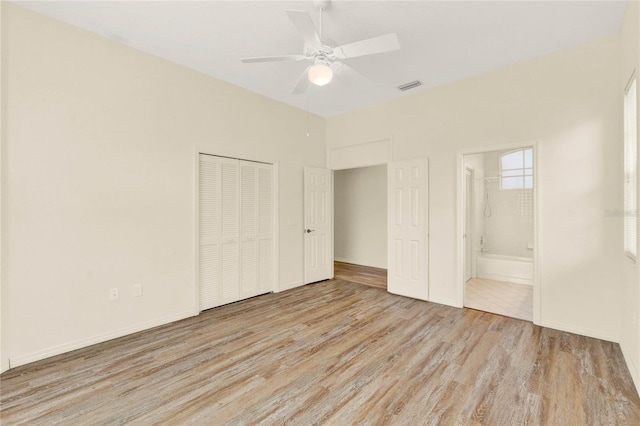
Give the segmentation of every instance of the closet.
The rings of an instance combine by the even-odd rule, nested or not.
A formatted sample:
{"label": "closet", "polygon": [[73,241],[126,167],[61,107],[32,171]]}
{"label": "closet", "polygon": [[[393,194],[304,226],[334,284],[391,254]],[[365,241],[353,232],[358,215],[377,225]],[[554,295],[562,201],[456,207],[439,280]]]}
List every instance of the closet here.
{"label": "closet", "polygon": [[203,310],[274,291],[274,239],[273,166],[269,164],[199,154],[198,182],[198,272],[200,300],[200,310]]}

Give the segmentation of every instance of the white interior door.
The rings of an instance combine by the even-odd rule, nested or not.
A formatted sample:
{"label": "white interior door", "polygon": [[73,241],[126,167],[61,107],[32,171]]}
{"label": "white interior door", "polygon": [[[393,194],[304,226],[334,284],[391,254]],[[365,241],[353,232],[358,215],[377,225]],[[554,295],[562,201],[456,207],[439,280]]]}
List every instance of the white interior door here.
{"label": "white interior door", "polygon": [[428,301],[428,164],[426,159],[411,160],[392,162],[388,165],[388,290],[392,293]]}
{"label": "white interior door", "polygon": [[333,266],[332,249],[333,245],[332,224],[332,187],[331,170],[325,169],[304,167],[304,253],[305,263],[304,278],[305,284],[333,278]]}

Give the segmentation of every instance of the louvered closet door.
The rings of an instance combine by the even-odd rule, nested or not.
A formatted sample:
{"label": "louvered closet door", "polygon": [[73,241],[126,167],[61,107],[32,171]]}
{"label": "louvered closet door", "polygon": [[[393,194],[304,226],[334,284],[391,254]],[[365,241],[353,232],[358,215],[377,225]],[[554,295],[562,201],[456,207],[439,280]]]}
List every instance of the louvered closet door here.
{"label": "louvered closet door", "polygon": [[240,161],[240,172],[241,216],[241,251],[240,278],[241,294],[244,298],[254,296],[258,294],[258,255],[257,220],[258,209],[257,202],[257,169],[254,162]]}
{"label": "louvered closet door", "polygon": [[221,304],[233,302],[241,299],[239,272],[239,245],[239,216],[240,210],[239,201],[239,160],[220,158],[221,168],[221,268]]}
{"label": "louvered closet door", "polygon": [[200,309],[205,310],[221,304],[222,296],[220,284],[221,249],[220,240],[220,216],[221,210],[220,201],[220,158],[208,155],[199,155],[199,276],[200,298]]}
{"label": "louvered closet door", "polygon": [[272,165],[205,155],[201,155],[199,177],[199,262],[200,306],[202,310],[273,291],[274,285],[273,178]]}
{"label": "louvered closet door", "polygon": [[274,278],[274,260],[275,262],[274,233],[273,224],[274,220],[273,191],[273,166],[269,164],[257,164],[257,185],[258,189],[257,198],[258,204],[257,227],[258,249],[258,287],[260,293],[266,293],[274,290],[275,283]]}
{"label": "louvered closet door", "polygon": [[273,290],[273,246],[272,181],[272,165],[244,161],[240,161],[241,225],[241,251],[240,280],[241,294],[243,298],[250,297]]}

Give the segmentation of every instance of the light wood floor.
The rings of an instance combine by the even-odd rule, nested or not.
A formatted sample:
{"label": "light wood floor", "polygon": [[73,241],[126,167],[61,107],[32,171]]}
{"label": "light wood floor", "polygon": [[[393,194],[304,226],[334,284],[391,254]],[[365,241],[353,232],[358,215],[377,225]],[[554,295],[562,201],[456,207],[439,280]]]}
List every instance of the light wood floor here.
{"label": "light wood floor", "polygon": [[464,305],[467,307],[529,321],[533,321],[533,286],[500,281],[486,279],[474,278],[468,281],[465,285],[465,296]]}
{"label": "light wood floor", "polygon": [[371,267],[336,261],[334,264],[334,275],[335,279],[343,280],[380,288],[385,289],[387,288],[387,270],[379,268]]}
{"label": "light wood floor", "polygon": [[0,403],[2,424],[202,424],[314,424],[349,425],[357,423],[407,425],[433,424],[550,425],[640,425],[640,402],[617,344],[535,326],[531,323],[467,309],[459,309],[397,296],[379,289],[354,283],[331,280],[216,308],[195,317],[15,369],[1,375]]}

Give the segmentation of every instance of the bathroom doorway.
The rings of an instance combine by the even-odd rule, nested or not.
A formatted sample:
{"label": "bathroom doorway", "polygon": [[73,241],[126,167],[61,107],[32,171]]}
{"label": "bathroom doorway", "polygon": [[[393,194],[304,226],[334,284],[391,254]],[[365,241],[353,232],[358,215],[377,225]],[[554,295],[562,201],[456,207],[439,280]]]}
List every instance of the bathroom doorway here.
{"label": "bathroom doorway", "polygon": [[462,264],[463,306],[470,308],[529,321],[534,321],[535,243],[535,203],[534,146],[524,146],[481,152],[462,154],[463,183],[462,188]]}

